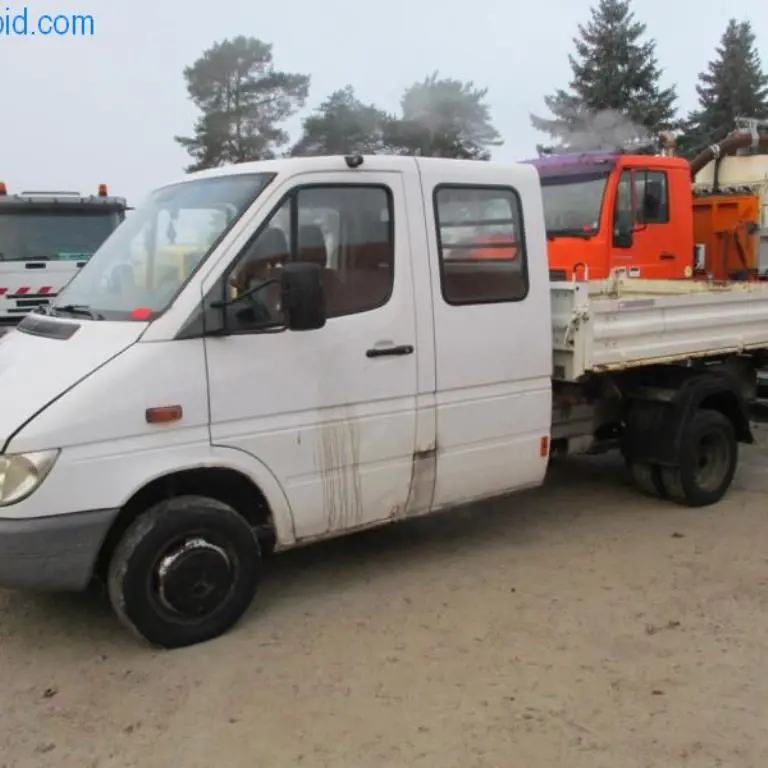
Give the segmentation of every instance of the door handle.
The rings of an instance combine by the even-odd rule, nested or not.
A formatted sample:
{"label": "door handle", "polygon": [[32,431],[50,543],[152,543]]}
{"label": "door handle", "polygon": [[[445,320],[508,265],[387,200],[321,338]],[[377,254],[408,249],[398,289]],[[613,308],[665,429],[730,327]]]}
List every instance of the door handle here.
{"label": "door handle", "polygon": [[402,345],[383,348],[371,348],[366,351],[366,356],[370,358],[385,356],[402,356],[412,354],[414,351],[414,347],[410,345]]}
{"label": "door handle", "polygon": [[668,252],[664,252],[660,254],[660,260],[674,260],[675,258],[675,254],[673,253]]}

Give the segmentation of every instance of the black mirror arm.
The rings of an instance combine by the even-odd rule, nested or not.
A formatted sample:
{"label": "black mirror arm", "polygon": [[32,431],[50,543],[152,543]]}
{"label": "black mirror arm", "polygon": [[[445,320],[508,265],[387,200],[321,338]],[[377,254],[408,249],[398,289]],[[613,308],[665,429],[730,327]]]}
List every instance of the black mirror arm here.
{"label": "black mirror arm", "polygon": [[232,299],[215,300],[208,305],[214,309],[224,308],[235,305],[244,299],[253,295],[264,288],[278,283],[280,281],[274,278],[263,282],[245,291]]}

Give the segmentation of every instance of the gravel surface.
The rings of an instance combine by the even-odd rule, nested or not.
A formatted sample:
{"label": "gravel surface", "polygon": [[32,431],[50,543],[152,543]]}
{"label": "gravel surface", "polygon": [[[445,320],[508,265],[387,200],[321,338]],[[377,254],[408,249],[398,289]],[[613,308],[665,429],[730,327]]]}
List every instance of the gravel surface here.
{"label": "gravel surface", "polygon": [[274,561],[252,610],[231,634],[202,646],[171,652],[149,650],[122,631],[101,599],[91,596],[47,597],[0,591],[0,768],[101,768],[154,767],[308,768],[646,768],[740,766],[747,768],[768,764],[768,729],[763,712],[768,690],[762,674],[768,650],[768,526],[766,522],[768,439],[744,450],[734,490],[723,503],[705,510],[691,510],[637,495],[616,458],[573,462],[554,468],[545,488],[510,499],[389,527],[279,556]]}

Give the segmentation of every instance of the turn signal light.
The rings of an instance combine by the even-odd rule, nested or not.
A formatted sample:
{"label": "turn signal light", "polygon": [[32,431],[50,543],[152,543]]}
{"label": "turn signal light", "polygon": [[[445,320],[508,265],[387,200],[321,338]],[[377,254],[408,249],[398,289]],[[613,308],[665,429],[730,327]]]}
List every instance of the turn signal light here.
{"label": "turn signal light", "polygon": [[169,423],[181,420],[183,411],[180,405],[156,407],[146,409],[145,416],[147,423],[152,424],[156,424]]}
{"label": "turn signal light", "polygon": [[108,194],[108,188],[106,184],[99,184],[98,189],[98,195],[102,197],[106,197]]}
{"label": "turn signal light", "polygon": [[7,195],[7,188],[5,182],[0,182],[0,195]]}

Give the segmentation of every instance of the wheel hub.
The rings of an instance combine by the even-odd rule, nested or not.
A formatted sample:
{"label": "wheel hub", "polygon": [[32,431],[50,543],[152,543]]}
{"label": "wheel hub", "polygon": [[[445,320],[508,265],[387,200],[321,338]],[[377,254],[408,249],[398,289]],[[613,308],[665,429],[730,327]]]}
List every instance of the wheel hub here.
{"label": "wheel hub", "polygon": [[214,611],[222,602],[230,590],[233,580],[231,562],[225,550],[201,538],[189,539],[161,559],[156,571],[159,597],[163,605],[171,611],[192,617],[198,618]]}
{"label": "wheel hub", "polygon": [[695,473],[697,481],[701,488],[710,489],[716,487],[722,480],[728,465],[728,451],[722,440],[718,439],[719,435],[706,435],[701,441],[697,450]]}

